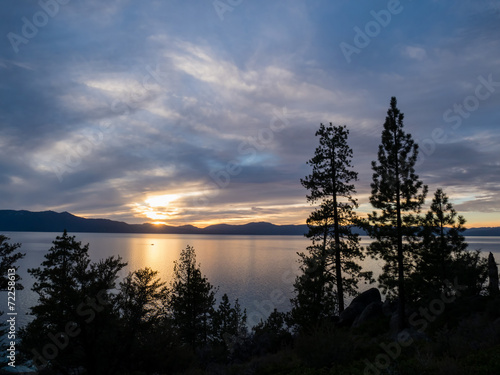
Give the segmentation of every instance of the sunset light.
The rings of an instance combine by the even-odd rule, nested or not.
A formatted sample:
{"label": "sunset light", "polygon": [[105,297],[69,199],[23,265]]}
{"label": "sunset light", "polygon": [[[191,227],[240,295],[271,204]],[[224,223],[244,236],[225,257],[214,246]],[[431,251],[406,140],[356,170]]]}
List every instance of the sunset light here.
{"label": "sunset light", "polygon": [[145,200],[145,203],[152,207],[156,208],[159,207],[168,207],[170,203],[182,197],[182,195],[180,194],[166,194],[164,195],[151,196]]}

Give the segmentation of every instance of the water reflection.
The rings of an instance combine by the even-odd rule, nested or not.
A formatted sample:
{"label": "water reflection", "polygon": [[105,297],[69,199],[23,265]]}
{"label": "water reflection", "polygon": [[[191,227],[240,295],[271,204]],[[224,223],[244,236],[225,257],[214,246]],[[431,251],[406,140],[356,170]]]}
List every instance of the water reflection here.
{"label": "water reflection", "polygon": [[[84,244],[90,243],[90,256],[95,261],[113,255],[120,255],[128,265],[119,276],[123,278],[131,271],[146,267],[159,271],[160,277],[167,282],[171,280],[173,273],[173,262],[178,259],[182,249],[189,245],[194,246],[202,271],[212,284],[220,287],[218,297],[225,293],[233,300],[239,298],[241,305],[258,321],[259,316],[265,319],[267,310],[275,307],[282,311],[290,309],[289,300],[293,295],[292,290],[293,281],[298,273],[297,252],[306,251],[306,247],[310,244],[309,240],[300,236],[247,236],[132,234],[110,234],[76,233],[76,238]],[[51,242],[61,233],[10,232],[5,234],[14,242],[22,243],[21,251],[26,252],[26,256],[20,263],[19,273],[22,277],[26,289],[18,294],[18,308],[25,313],[36,301],[36,295],[30,291],[33,281],[27,272],[28,268],[38,267],[44,259],[44,255],[51,246]],[[495,253],[496,259],[500,262],[500,237],[468,237],[469,249],[482,249],[486,256],[489,251]],[[366,258],[361,265],[366,269],[373,271],[376,278],[380,273],[384,261]],[[369,237],[362,237],[361,246],[367,246],[370,242]],[[30,318],[20,314],[20,323],[26,322]],[[360,284],[360,291],[373,286]]]}

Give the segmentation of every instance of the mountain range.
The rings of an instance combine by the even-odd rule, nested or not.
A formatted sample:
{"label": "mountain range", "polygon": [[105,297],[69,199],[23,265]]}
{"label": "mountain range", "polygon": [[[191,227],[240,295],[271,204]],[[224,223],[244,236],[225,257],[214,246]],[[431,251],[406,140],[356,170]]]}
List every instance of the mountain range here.
{"label": "mountain range", "polygon": [[[0,231],[53,232],[61,232],[65,229],[69,232],[108,233],[151,233],[174,234],[196,234],[241,235],[303,235],[308,232],[307,225],[277,225],[266,222],[254,222],[242,225],[217,224],[208,226],[204,228],[199,228],[192,225],[175,226],[151,224],[152,223],[133,224],[105,219],[89,219],[77,216],[67,212],[58,213],[52,211],[34,212],[23,210],[0,210]],[[500,227],[470,228],[464,233],[468,236],[500,236]],[[364,235],[364,231],[357,229],[357,233]]]}
{"label": "mountain range", "polygon": [[208,226],[204,228],[199,228],[192,225],[174,226],[147,223],[139,224],[130,224],[123,222],[106,219],[89,219],[77,216],[67,212],[58,213],[52,211],[34,212],[23,210],[19,211],[11,210],[0,210],[0,231],[56,232],[61,232],[65,229],[69,232],[108,233],[152,233],[175,234],[227,234],[250,235],[302,235],[307,232],[307,225],[276,225],[265,222],[256,222],[240,225],[217,224]]}

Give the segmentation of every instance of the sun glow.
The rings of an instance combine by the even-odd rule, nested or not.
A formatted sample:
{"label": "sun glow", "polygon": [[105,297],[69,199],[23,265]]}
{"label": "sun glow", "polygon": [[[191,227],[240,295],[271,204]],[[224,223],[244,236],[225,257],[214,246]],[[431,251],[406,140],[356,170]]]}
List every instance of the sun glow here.
{"label": "sun glow", "polygon": [[166,224],[176,220],[182,212],[186,204],[186,199],[200,193],[190,192],[184,192],[186,193],[162,194],[153,194],[146,196],[145,200],[139,203],[134,203],[134,210],[142,216],[152,220],[149,222],[156,225]]}
{"label": "sun glow", "polygon": [[149,198],[145,200],[145,203],[149,205],[151,207],[166,207],[172,202],[182,197],[182,195],[180,194],[167,194],[165,195],[160,195],[148,197]]}
{"label": "sun glow", "polygon": [[167,224],[163,221],[154,221],[152,222],[151,223],[151,224],[156,225],[162,225]]}

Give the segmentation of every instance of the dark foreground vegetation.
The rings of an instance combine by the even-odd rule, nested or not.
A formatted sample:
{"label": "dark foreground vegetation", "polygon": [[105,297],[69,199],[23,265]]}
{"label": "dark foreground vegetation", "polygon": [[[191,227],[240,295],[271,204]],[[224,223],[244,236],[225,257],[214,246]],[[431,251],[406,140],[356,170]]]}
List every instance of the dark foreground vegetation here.
{"label": "dark foreground vegetation", "polygon": [[[421,212],[429,189],[414,172],[419,148],[403,128],[403,117],[393,97],[384,125],[377,161],[372,162],[373,174],[370,201],[375,210],[365,218],[358,217],[355,211],[358,207],[354,183],[358,177],[351,164],[352,152],[347,143],[349,132],[346,126],[319,126],[319,146],[310,162],[312,173],[300,181],[308,191],[307,198],[315,207],[307,221],[311,243],[306,252],[298,254],[301,273],[295,280],[290,312],[272,312],[267,319],[252,327],[247,327],[246,311],[224,294],[217,300],[218,291],[202,273],[193,248],[187,245],[174,265],[174,277],[168,285],[150,268],[138,269],[119,281],[118,274],[126,265],[119,256],[91,262],[87,248],[66,233],[56,238],[40,267],[28,270],[35,280],[33,289],[39,296],[38,303],[30,309],[34,320],[20,331],[18,363],[29,361],[43,374],[321,374],[419,374],[500,374],[500,296],[497,264],[491,253],[487,259],[478,251],[469,251],[463,235],[465,220],[455,211],[443,189],[437,189],[427,212]],[[5,290],[9,281],[2,279],[23,255],[17,252],[18,244],[9,244],[0,236],[0,286]],[[360,294],[358,282],[373,283],[372,274],[363,270],[360,263],[367,255],[383,261],[379,285],[386,298],[383,302],[378,288],[371,288]],[[357,226],[366,230],[374,240],[366,250],[359,246],[359,235],[352,229]],[[355,297],[347,306],[346,297]]]}

